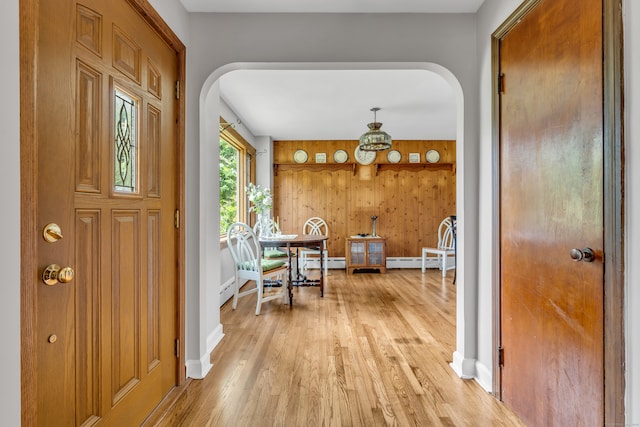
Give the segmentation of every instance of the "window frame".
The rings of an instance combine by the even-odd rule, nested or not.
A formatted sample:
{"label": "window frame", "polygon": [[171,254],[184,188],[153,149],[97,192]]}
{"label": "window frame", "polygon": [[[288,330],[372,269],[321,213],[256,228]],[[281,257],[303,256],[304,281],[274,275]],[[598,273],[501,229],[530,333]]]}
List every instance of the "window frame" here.
{"label": "window frame", "polygon": [[[238,132],[234,129],[233,124],[229,123],[222,117],[220,117],[220,126],[219,139],[223,140],[238,151],[238,202],[237,210],[238,216],[238,221],[249,224],[250,216],[248,201],[245,188],[249,182],[255,182],[256,170],[256,149]],[[227,237],[226,233],[220,233],[221,246],[226,247],[226,241]]]}

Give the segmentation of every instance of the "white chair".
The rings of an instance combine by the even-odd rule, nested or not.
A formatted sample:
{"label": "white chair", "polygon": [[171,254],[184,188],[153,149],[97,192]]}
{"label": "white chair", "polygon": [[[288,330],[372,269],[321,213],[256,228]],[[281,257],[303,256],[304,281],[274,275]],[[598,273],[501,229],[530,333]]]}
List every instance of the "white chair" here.
{"label": "white chair", "polygon": [[[288,253],[277,248],[272,247],[268,247],[264,249],[263,257],[267,259],[284,258],[288,258]],[[271,227],[271,231],[274,236],[281,230],[278,225],[273,219],[269,219],[269,226]],[[256,236],[260,236],[260,232],[261,224],[259,220],[253,227],[253,231]]]}
{"label": "white chair", "polygon": [[[328,236],[329,232],[327,223],[321,217],[311,217],[303,224],[302,235],[321,235]],[[310,255],[321,255],[323,258],[324,270],[324,274],[328,276],[328,260],[327,239],[323,243],[323,247],[322,251],[309,249],[302,250],[300,254],[300,261],[303,269],[306,269],[307,263]]]}
{"label": "white chair", "polygon": [[[289,267],[289,261],[290,257],[295,257],[295,253],[287,251],[286,248],[266,247],[263,250],[263,257],[269,260],[276,259],[280,259],[285,260],[287,267]],[[279,225],[271,218],[269,221],[269,225],[273,234],[273,235],[277,235],[280,231]],[[254,233],[259,237],[261,225],[260,221],[257,221],[253,228]],[[293,277],[297,277],[297,263],[292,263],[292,273]]]}
{"label": "white chair", "polygon": [[[252,229],[246,224],[238,222],[230,226],[227,233],[227,244],[235,265],[235,280],[234,295],[232,307],[235,311],[239,298],[257,292],[256,316],[260,314],[261,304],[281,297],[286,304],[288,296],[288,287],[284,286],[287,276],[287,267],[285,262],[281,260],[268,260],[262,258],[262,249],[258,240]],[[264,281],[269,280],[282,280],[283,285],[279,291],[264,297]],[[251,280],[255,281],[255,288],[240,292],[241,279]]]}
{"label": "white chair", "polygon": [[[446,277],[446,271],[452,269],[456,268],[455,262],[456,250],[455,228],[456,224],[455,216],[448,216],[440,224],[438,230],[438,242],[437,247],[422,247],[422,262],[421,269],[423,274],[426,270],[427,259],[436,260],[442,272],[442,276]],[[452,258],[454,262],[448,265],[448,260]],[[428,257],[427,254],[434,254],[436,257]]]}

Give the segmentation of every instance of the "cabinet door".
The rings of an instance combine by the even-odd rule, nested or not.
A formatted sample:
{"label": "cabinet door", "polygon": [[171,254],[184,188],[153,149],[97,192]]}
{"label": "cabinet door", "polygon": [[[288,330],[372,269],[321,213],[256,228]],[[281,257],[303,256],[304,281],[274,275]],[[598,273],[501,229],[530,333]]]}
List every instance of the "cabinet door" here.
{"label": "cabinet door", "polygon": [[384,256],[384,243],[380,241],[374,242],[368,242],[368,265],[382,265]]}
{"label": "cabinet door", "polygon": [[350,242],[350,251],[351,265],[365,265],[365,246],[364,242]]}

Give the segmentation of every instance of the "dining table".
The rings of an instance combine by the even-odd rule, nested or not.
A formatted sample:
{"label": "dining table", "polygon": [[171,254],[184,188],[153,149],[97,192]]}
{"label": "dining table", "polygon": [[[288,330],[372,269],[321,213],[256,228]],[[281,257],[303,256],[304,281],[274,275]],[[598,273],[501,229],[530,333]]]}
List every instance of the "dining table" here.
{"label": "dining table", "polygon": [[295,257],[296,266],[295,273],[295,278],[293,272],[293,248],[297,252],[300,248],[323,251],[324,243],[329,237],[324,235],[307,235],[287,234],[275,235],[271,236],[261,236],[258,238],[261,248],[286,248],[288,260],[288,285],[289,303],[291,308],[293,301],[293,293],[292,291],[294,286],[319,286],[320,290],[320,296],[323,297],[324,291],[324,263],[322,255],[319,258],[320,262],[319,279],[312,279],[303,274],[301,274],[297,264],[298,256]]}

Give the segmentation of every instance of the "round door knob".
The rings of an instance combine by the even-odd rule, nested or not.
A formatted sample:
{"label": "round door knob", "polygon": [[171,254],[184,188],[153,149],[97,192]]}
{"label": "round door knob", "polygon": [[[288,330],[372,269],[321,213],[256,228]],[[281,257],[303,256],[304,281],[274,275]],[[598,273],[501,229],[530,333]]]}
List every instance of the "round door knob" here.
{"label": "round door knob", "polygon": [[577,262],[581,261],[588,262],[592,262],[595,258],[595,254],[591,248],[586,248],[580,249],[574,248],[570,250],[570,256],[573,260]]}
{"label": "round door knob", "polygon": [[60,282],[63,283],[67,283],[73,280],[74,274],[74,270],[70,267],[66,267],[62,268],[56,264],[51,264],[45,268],[42,274],[42,279],[45,284],[51,286],[55,285]]}

